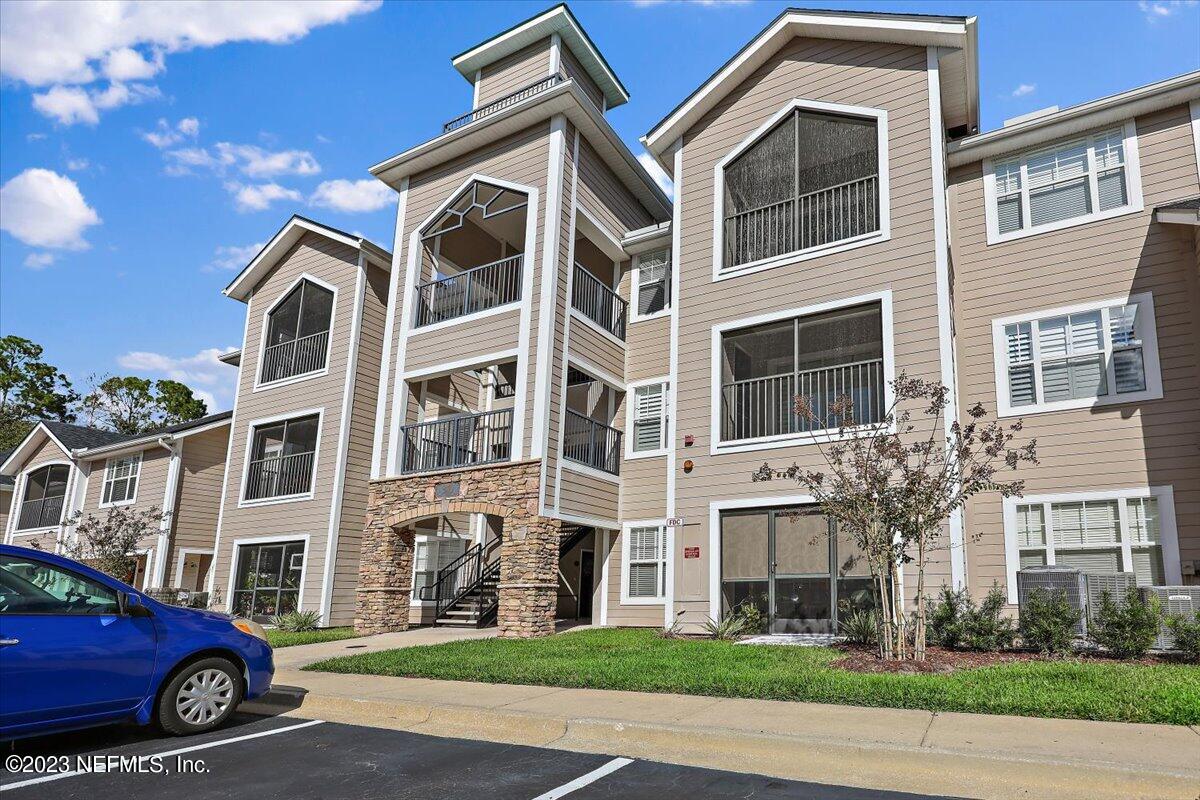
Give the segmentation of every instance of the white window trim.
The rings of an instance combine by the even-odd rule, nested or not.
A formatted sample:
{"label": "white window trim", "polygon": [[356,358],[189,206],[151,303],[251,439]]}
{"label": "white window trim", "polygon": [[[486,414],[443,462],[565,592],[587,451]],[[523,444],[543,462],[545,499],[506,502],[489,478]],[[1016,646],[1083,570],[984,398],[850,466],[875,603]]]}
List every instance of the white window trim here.
{"label": "white window trim", "polygon": [[[1163,392],[1157,344],[1155,313],[1152,293],[1147,292],[1065,307],[1037,310],[992,320],[994,374],[997,391],[997,416],[1009,417],[1132,403],[1161,399]],[[1102,332],[1107,383],[1111,393],[1103,397],[1082,398],[1017,406],[1012,406],[1009,384],[1005,326],[1021,322],[1030,322],[1034,362],[1034,380],[1038,397],[1042,396],[1041,363],[1037,320],[1097,310],[1102,312]],[[1107,309],[1112,306],[1138,304],[1137,323],[1141,341],[1143,365],[1146,387],[1142,392],[1116,393]]]}
{"label": "white window trim", "polygon": [[[1154,498],[1157,502],[1159,517],[1159,543],[1163,559],[1164,579],[1167,585],[1182,585],[1181,566],[1172,485],[1087,492],[1046,494],[1004,498],[1002,502],[1005,558],[1007,571],[1007,592],[1010,603],[1015,603],[1017,596],[1017,572],[1020,567],[1020,553],[1016,517],[1017,506],[1042,504],[1044,508],[1044,521],[1048,543],[1053,539],[1050,504],[1057,503],[1088,501],[1120,500],[1122,570],[1133,572],[1126,526],[1125,501],[1131,499]],[[1048,561],[1052,560],[1053,547],[1047,547]]]}
{"label": "white window trim", "polygon": [[[323,431],[325,407],[299,410],[252,420],[247,423],[247,434],[238,499],[238,508],[265,506],[309,500],[315,496]],[[245,492],[248,475],[248,468],[251,458],[255,428],[272,423],[304,417],[317,414],[318,420],[317,425],[316,446],[313,459],[312,475],[308,492],[299,494],[253,500],[245,500]]]}
{"label": "white window trim", "polygon": [[[666,574],[667,564],[669,560],[669,544],[665,535],[665,519],[641,520],[625,522],[621,528],[621,572],[620,605],[663,605],[666,600],[665,593],[654,597],[629,597],[630,533],[633,528],[653,527],[660,529],[661,557],[657,562],[660,568],[659,579],[661,587]],[[639,561],[638,563],[651,563]]]}
{"label": "white window trim", "polygon": [[[105,508],[125,506],[135,504],[140,487],[141,469],[144,459],[144,452],[138,452],[130,455],[110,457],[106,459],[103,478],[101,485],[99,508]],[[108,485],[112,479],[112,470],[116,462],[132,458],[136,458],[136,468],[130,477],[134,483],[132,496],[128,500],[107,502],[103,501]]]}
{"label": "white window trim", "polygon": [[[1128,204],[1105,211],[1096,210],[1089,214],[1035,227],[1027,227],[1000,235],[996,203],[995,166],[1015,158],[1020,160],[1022,173],[1021,192],[1022,196],[1021,207],[1022,219],[1028,219],[1028,182],[1025,176],[1025,165],[1028,155],[1042,151],[1053,145],[1044,145],[997,158],[984,159],[982,163],[987,244],[992,245],[1140,212],[1144,209],[1136,124],[1133,119],[1122,122],[1124,159]],[[1095,194],[1095,169],[1094,147],[1088,146],[1089,183],[1093,191],[1093,208],[1099,209]],[[1089,137],[1097,131],[1092,131],[1084,135]],[[1075,136],[1060,141],[1075,140]]]}
{"label": "white window trim", "polygon": [[[671,390],[669,376],[660,376],[654,378],[639,380],[627,384],[626,402],[625,445],[625,460],[632,460],[667,456],[669,449],[667,445]],[[633,448],[636,396],[636,388],[655,385],[663,385],[663,392],[661,446],[655,450],[637,451]]]}
{"label": "white window trim", "polygon": [[[10,540],[18,537],[36,535],[58,530],[63,526],[71,509],[70,501],[72,497],[76,468],[73,462],[62,459],[56,459],[39,463],[23,471],[14,487],[12,506],[10,509],[12,530]],[[27,485],[29,476],[34,472],[51,465],[64,465],[69,467],[67,483],[67,491],[64,497],[64,507],[57,524],[24,529],[19,528],[19,515]]]}
{"label": "white window trim", "polygon": [[[307,573],[309,566],[310,535],[305,533],[243,538],[235,539],[232,543],[232,547],[229,570],[228,588],[225,601],[225,608],[231,612],[238,564],[239,551],[241,546],[246,546],[279,543],[303,542],[303,562],[298,590],[296,611],[305,611],[304,600],[307,584]],[[215,557],[210,569],[215,569],[216,561]]]}
{"label": "white window trim", "polygon": [[[890,190],[888,148],[888,112],[882,109],[796,98],[788,103],[742,141],[714,166],[713,255],[713,282],[720,281],[806,260],[882,242],[890,239]],[[879,180],[879,230],[867,234],[736,266],[726,269],[723,264],[724,171],[726,166],[740,155],[795,109],[872,119],[876,122]]]}
{"label": "white window trim", "polygon": [[629,311],[629,324],[662,318],[670,316],[675,300],[674,296],[669,296],[667,303],[662,310],[649,314],[642,315],[637,311],[640,307],[641,257],[650,253],[668,252],[666,281],[668,294],[671,287],[671,271],[673,266],[672,255],[669,247],[654,249],[634,256],[631,279]]}
{"label": "white window trim", "polygon": [[[175,549],[175,567],[172,588],[179,588],[183,575],[184,563],[188,555],[208,555],[213,556],[213,560],[210,564],[209,569],[212,570],[215,566],[215,552],[213,548],[198,548],[183,547]],[[195,592],[203,592],[205,589],[199,589]]]}
{"label": "white window trim", "polygon": [[894,426],[864,425],[849,429],[841,436],[835,428],[825,432],[789,434],[724,442],[720,440],[721,424],[721,339],[725,332],[796,317],[806,316],[873,302],[880,302],[883,355],[884,409],[890,408],[894,399],[892,382],[895,378],[892,291],[888,290],[745,318],[712,326],[711,355],[710,440],[709,451],[711,455],[773,449],[844,440],[869,431],[894,432]]}
{"label": "white window trim", "polygon": [[[254,369],[254,384],[252,393],[293,384],[328,374],[332,352],[333,334],[337,316],[339,290],[337,286],[306,272],[296,277],[275,299],[263,314],[261,323],[257,359]],[[305,280],[332,292],[333,296],[324,368],[265,383],[261,381],[262,369],[267,343],[267,334],[271,313],[299,284]]]}

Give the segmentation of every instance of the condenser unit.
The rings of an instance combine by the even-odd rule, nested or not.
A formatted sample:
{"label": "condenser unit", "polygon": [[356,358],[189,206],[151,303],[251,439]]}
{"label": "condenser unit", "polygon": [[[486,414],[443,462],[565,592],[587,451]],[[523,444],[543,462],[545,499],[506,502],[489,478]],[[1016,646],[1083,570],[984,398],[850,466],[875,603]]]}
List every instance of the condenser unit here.
{"label": "condenser unit", "polygon": [[1087,619],[1089,623],[1093,621],[1100,605],[1103,594],[1107,592],[1115,603],[1123,604],[1130,589],[1136,587],[1136,578],[1135,573],[1129,572],[1122,573],[1085,573],[1084,578],[1086,587],[1087,609]]}
{"label": "condenser unit", "polygon": [[[1158,598],[1164,618],[1169,615],[1183,615],[1191,618],[1200,608],[1200,586],[1152,586],[1142,588],[1143,598],[1149,601],[1151,596]],[[1154,648],[1164,650],[1174,648],[1174,637],[1164,623],[1160,625]]]}
{"label": "condenser unit", "polygon": [[1078,636],[1086,635],[1087,588],[1084,575],[1078,568],[1062,566],[1040,566],[1021,569],[1016,573],[1020,614],[1024,614],[1031,593],[1039,588],[1049,593],[1064,592],[1071,607],[1080,612],[1080,617],[1073,631]]}

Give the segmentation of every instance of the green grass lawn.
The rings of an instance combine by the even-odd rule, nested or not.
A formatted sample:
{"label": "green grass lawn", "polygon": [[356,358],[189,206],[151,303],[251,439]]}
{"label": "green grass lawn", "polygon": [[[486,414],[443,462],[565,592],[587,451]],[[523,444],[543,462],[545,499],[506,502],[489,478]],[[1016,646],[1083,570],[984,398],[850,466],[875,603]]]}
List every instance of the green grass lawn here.
{"label": "green grass lawn", "polygon": [[661,639],[650,630],[600,629],[571,632],[537,640],[472,640],[334,658],[308,666],[307,670],[518,684],[660,692],[934,710],[1153,723],[1200,724],[1200,667],[1181,665],[1138,666],[1116,662],[1046,661],[1012,663],[945,674],[862,674],[829,666],[840,654],[831,648],[738,645],[718,641]]}
{"label": "green grass lawn", "polygon": [[267,630],[267,638],[270,645],[276,649],[298,645],[318,643],[353,638],[357,635],[351,627],[335,627],[299,632],[290,632],[274,629]]}

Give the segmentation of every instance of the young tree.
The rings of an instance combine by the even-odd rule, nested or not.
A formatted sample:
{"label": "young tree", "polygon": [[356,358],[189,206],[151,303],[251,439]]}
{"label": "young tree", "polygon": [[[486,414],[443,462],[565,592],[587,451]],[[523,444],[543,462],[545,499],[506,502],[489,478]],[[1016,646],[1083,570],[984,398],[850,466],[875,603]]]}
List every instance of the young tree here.
{"label": "young tree", "polygon": [[0,337],[0,452],[15,447],[39,419],[72,420],[71,406],[78,399],[66,376],[55,367],[42,360],[43,348],[32,341],[15,335]]}
{"label": "young tree", "polygon": [[80,402],[80,406],[89,423],[121,433],[133,435],[144,433],[161,427],[200,418],[207,412],[206,404],[193,396],[191,389],[179,382],[165,379],[156,381],[130,376],[108,376],[99,381],[93,376],[90,380],[92,388]]}
{"label": "young tree", "polygon": [[137,562],[137,548],[140,541],[149,536],[157,534],[165,515],[155,506],[141,512],[127,507],[111,507],[103,518],[90,514],[85,517],[79,512],[71,520],[76,532],[74,541],[66,546],[65,553],[68,557],[87,563],[93,567],[119,580],[129,583],[133,580]]}
{"label": "young tree", "polygon": [[1000,469],[1016,470],[1021,463],[1037,463],[1035,439],[1018,447],[1014,441],[1022,428],[1020,419],[1006,426],[995,420],[985,421],[987,413],[979,402],[967,409],[967,422],[954,421],[947,432],[943,416],[952,399],[945,385],[901,375],[891,382],[894,399],[878,424],[862,425],[856,422],[853,400],[844,396],[835,399],[826,410],[815,398],[796,397],[795,412],[815,429],[828,427],[831,415],[838,422],[833,444],[815,443],[828,470],[772,469],[767,463],[753,476],[757,480],[785,477],[798,481],[865,553],[875,581],[880,613],[880,655],[885,658],[907,658],[908,631],[898,579],[900,564],[914,564],[916,573],[913,658],[923,661],[925,652],[926,572],[932,554],[936,552],[945,523],[971,497],[987,490],[1005,497],[1021,495],[1023,481],[998,481]]}

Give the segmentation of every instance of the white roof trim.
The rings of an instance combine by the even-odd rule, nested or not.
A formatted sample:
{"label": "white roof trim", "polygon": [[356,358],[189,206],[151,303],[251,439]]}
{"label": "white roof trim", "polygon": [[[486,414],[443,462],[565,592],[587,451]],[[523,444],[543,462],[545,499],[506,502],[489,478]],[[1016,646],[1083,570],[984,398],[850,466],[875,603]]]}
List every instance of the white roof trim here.
{"label": "white roof trim", "polygon": [[1154,215],[1157,222],[1169,224],[1179,224],[1196,226],[1200,226],[1200,210],[1179,208],[1174,210],[1169,208],[1163,209],[1155,209]]}
{"label": "white roof trim", "polygon": [[108,456],[125,451],[138,451],[148,449],[154,446],[161,440],[172,442],[198,434],[232,425],[232,416],[224,419],[215,421],[174,433],[161,432],[149,434],[141,437],[100,447],[83,448],[73,451],[73,455],[83,460],[90,460],[102,456]]}
{"label": "white roof trim", "polygon": [[51,439],[67,458],[71,457],[71,450],[64,445],[49,429],[44,423],[39,422],[26,435],[5,461],[0,466],[0,474],[9,475],[16,474],[9,469],[15,464],[22,462],[28,458],[26,450],[37,446],[33,444],[35,434],[39,432],[44,436]]}
{"label": "white roof trim", "polygon": [[364,252],[372,262],[386,271],[390,271],[391,254],[362,237],[353,236],[297,215],[293,216],[223,291],[224,295],[243,301],[247,300],[253,288],[263,274],[275,265],[305,233],[312,232]]}
{"label": "white roof trim", "polygon": [[787,10],[746,46],[667,117],[641,139],[648,150],[661,160],[668,147],[714,106],[730,89],[753,73],[788,41],[797,36],[815,38],[879,42],[964,49],[969,49],[973,43],[974,18],[929,17]]}
{"label": "white roof trim", "polygon": [[623,104],[630,99],[627,91],[565,5],[560,4],[454,57],[451,64],[469,81],[474,82],[476,71],[489,65],[536,42],[557,34],[605,95],[608,109]]}
{"label": "white roof trim", "polygon": [[1158,82],[1074,106],[1024,122],[962,139],[947,146],[948,166],[954,167],[972,163],[994,156],[1021,150],[1098,127],[1124,121],[1137,116],[1200,98],[1200,71],[1194,71]]}

